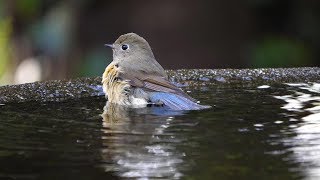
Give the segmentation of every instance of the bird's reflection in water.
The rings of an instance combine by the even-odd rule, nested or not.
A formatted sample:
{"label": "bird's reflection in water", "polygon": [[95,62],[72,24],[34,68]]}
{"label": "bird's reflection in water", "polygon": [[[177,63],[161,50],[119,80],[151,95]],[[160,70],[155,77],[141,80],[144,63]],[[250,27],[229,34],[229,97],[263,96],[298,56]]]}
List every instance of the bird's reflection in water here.
{"label": "bird's reflection in water", "polygon": [[182,176],[181,170],[185,154],[177,149],[177,145],[185,139],[175,133],[168,131],[176,115],[181,115],[181,112],[171,112],[161,107],[136,108],[129,108],[121,106],[115,104],[107,103],[104,108],[104,111],[102,115],[103,121],[103,135],[102,140],[103,144],[102,157],[103,161],[105,162],[103,166],[106,171],[117,173],[120,177],[135,178],[168,178],[172,179],[179,178]]}

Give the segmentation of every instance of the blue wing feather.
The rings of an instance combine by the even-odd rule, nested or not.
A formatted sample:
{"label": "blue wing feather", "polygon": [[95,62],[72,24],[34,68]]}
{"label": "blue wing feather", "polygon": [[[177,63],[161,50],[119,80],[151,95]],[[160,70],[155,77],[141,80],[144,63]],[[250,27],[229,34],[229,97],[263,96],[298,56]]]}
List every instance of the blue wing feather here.
{"label": "blue wing feather", "polygon": [[154,93],[150,93],[150,101],[153,103],[162,102],[166,106],[173,110],[198,110],[210,108],[212,106],[209,106],[201,105],[185,97],[177,95],[177,94],[161,92],[152,92]]}

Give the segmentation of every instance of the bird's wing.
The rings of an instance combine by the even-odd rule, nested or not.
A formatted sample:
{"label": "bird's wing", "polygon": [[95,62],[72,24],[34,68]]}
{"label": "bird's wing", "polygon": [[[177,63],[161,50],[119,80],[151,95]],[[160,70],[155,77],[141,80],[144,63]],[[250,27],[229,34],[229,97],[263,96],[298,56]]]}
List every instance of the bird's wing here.
{"label": "bird's wing", "polygon": [[144,73],[140,73],[134,72],[136,73],[119,73],[119,77],[124,80],[127,80],[131,86],[137,87],[149,90],[149,91],[153,91],[171,93],[187,98],[194,102],[196,102],[197,101],[185,93],[179,88],[170,82],[164,77],[157,75],[149,75]]}

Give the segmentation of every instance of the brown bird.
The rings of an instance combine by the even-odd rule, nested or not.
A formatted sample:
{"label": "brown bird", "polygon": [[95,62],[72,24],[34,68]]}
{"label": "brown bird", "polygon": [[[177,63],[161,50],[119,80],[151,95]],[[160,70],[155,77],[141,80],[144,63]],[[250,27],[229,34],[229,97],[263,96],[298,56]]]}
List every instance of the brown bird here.
{"label": "brown bird", "polygon": [[211,107],[198,104],[195,99],[194,99],[185,93],[179,88],[170,82],[169,82],[168,77],[162,66],[157,62],[149,45],[149,44],[145,39],[134,33],[129,33],[120,36],[113,44],[106,44],[106,46],[111,47],[113,51],[113,60],[106,68],[102,77],[103,89],[110,104],[111,103],[115,103],[121,105],[135,107],[144,107],[149,104],[162,105],[174,110],[196,110],[209,108]]}

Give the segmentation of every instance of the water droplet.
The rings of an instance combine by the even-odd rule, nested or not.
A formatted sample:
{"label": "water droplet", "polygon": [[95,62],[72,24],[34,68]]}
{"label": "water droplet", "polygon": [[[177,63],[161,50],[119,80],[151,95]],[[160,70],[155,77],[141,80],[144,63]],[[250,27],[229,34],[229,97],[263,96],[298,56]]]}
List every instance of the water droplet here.
{"label": "water droplet", "polygon": [[261,124],[254,124],[255,127],[263,127],[265,125]]}
{"label": "water droplet", "polygon": [[276,121],[273,123],[278,124],[280,124],[284,122],[282,121]]}
{"label": "water droplet", "polygon": [[291,122],[295,122],[299,120],[292,118],[291,118],[288,120]]}
{"label": "water droplet", "polygon": [[262,85],[257,87],[259,89],[266,89],[271,87],[268,85]]}

